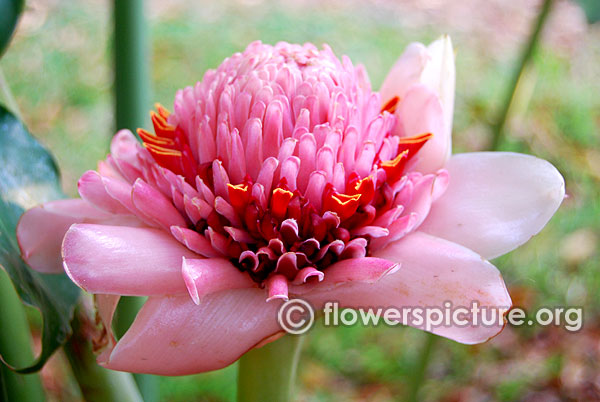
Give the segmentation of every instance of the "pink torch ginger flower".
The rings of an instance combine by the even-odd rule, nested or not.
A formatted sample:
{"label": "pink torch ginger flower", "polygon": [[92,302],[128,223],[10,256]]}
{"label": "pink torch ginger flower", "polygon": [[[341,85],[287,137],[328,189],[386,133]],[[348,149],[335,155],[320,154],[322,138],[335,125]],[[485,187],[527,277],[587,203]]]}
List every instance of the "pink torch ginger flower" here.
{"label": "pink torch ginger flower", "polygon": [[[372,92],[364,67],[355,67],[346,56],[339,60],[328,47],[253,43],[205,74],[201,82],[177,92],[172,114],[159,105],[152,115],[153,131],[138,130],[142,145],[130,131],[120,131],[113,139],[109,157],[78,180],[80,199],[54,201],[26,211],[18,226],[18,237],[24,258],[38,271],[67,273],[77,285],[96,296],[98,312],[107,330],[108,343],[98,362],[110,369],[169,375],[179,375],[218,369],[231,364],[249,349],[273,339],[282,331],[275,318],[284,299],[301,297],[320,309],[326,301],[339,301],[342,307],[379,306],[441,306],[448,300],[455,306],[469,306],[476,300],[481,306],[510,307],[511,301],[498,270],[486,260],[513,250],[541,230],[559,206],[564,196],[564,180],[552,165],[535,157],[511,153],[477,153],[450,155],[454,84],[454,54],[448,37],[427,46],[411,44],[389,74],[379,92]],[[150,296],[127,333],[116,343],[109,326],[120,295]],[[440,326],[432,332],[465,343],[483,342],[503,329],[498,326]]]}

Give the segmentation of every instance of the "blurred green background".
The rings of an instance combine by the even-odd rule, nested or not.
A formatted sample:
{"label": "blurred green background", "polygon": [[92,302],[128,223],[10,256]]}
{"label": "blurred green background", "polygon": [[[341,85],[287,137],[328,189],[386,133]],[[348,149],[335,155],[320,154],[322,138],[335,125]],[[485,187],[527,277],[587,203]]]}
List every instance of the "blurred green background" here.
{"label": "blurred green background", "polygon": [[[582,10],[572,1],[556,1],[533,62],[521,78],[502,149],[534,154],[552,162],[566,178],[568,198],[547,227],[522,248],[494,261],[503,273],[515,304],[531,311],[540,306],[584,306],[585,320],[583,329],[575,334],[558,327],[507,327],[503,333],[484,345],[466,346],[442,339],[436,342],[421,395],[424,400],[457,401],[503,400],[600,400],[600,293],[599,250],[600,218],[600,24],[589,25]],[[355,63],[365,64],[376,89],[405,46],[412,41],[428,43],[444,33],[451,34],[457,54],[457,89],[454,126],[454,152],[482,150],[488,148],[492,137],[490,125],[497,114],[522,45],[527,38],[540,1],[460,0],[449,2],[438,0],[319,1],[271,2],[259,0],[209,1],[152,0],[145,3],[151,38],[152,96],[147,109],[157,100],[170,108],[176,90],[200,80],[204,72],[253,40],[328,43],[338,55],[348,54]],[[55,155],[62,170],[64,191],[75,196],[77,178],[106,155],[114,129],[113,96],[111,2],[98,0],[68,2],[57,0],[30,0],[12,45],[0,64],[28,127]],[[310,334],[300,362],[297,400],[397,400],[405,397],[426,335],[410,328],[325,328],[317,326]],[[161,401],[227,401],[235,398],[236,370],[234,366],[217,372],[187,377],[160,379]],[[41,372],[51,400],[71,401],[81,399],[60,353]]]}

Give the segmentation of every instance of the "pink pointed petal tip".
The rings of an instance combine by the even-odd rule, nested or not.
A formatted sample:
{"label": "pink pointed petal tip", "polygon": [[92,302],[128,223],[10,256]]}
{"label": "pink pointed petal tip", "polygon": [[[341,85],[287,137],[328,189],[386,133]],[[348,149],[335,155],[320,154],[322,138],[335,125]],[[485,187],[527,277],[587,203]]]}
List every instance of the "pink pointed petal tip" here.
{"label": "pink pointed petal tip", "polygon": [[184,256],[182,264],[182,275],[191,298],[195,304],[199,304],[204,296],[217,292],[229,289],[239,289],[256,287],[256,283],[250,278],[248,274],[240,271],[227,260],[222,258],[200,259],[186,259]]}
{"label": "pink pointed petal tip", "polygon": [[308,282],[311,278],[315,278],[319,282],[323,281],[325,276],[324,272],[318,270],[312,267],[301,268],[300,270],[294,279],[293,282],[294,285],[299,285]]}
{"label": "pink pointed petal tip", "polygon": [[107,212],[117,214],[130,214],[129,210],[116,199],[108,193],[102,176],[97,171],[86,171],[77,182],[79,195],[85,200],[99,208]]}
{"label": "pink pointed petal tip", "polygon": [[279,299],[286,301],[289,299],[288,292],[288,281],[285,275],[279,274],[274,274],[266,280],[265,284],[267,288],[268,294],[266,301],[268,302]]}
{"label": "pink pointed petal tip", "polygon": [[353,258],[340,261],[330,266],[325,270],[323,280],[318,282],[309,282],[291,286],[290,293],[297,295],[303,295],[315,291],[315,292],[328,291],[335,287],[353,282],[358,282],[368,284],[372,284],[377,282],[400,269],[401,263],[388,260],[383,258],[364,257],[362,258]]}
{"label": "pink pointed petal tip", "polygon": [[208,258],[216,258],[224,256],[220,252],[213,248],[210,241],[197,232],[190,229],[175,226],[171,226],[171,232],[175,238],[189,249],[199,254]]}
{"label": "pink pointed petal tip", "polygon": [[453,155],[446,165],[450,179],[447,190],[432,206],[430,213],[419,229],[427,233],[458,243],[471,249],[489,259],[502,255],[520,246],[541,230],[555,213],[564,199],[565,189],[564,179],[554,166],[548,162],[532,156],[505,152],[484,152]]}
{"label": "pink pointed petal tip", "polygon": [[71,279],[79,286],[91,293],[130,295],[144,296],[186,293],[186,287],[181,275],[181,257],[194,258],[198,256],[180,244],[169,234],[157,229],[84,224],[75,224],[68,231],[63,241],[62,252],[65,270]]}
{"label": "pink pointed petal tip", "polygon": [[356,282],[373,283],[377,282],[386,276],[394,273],[401,267],[401,262],[395,262],[384,258],[364,257],[365,258],[343,260],[328,267],[324,283]]}
{"label": "pink pointed petal tip", "polygon": [[133,185],[132,197],[133,203],[138,210],[145,216],[149,218],[168,230],[171,226],[187,226],[187,223],[178,210],[174,207],[173,203],[169,200],[158,190],[141,179],[138,178]]}

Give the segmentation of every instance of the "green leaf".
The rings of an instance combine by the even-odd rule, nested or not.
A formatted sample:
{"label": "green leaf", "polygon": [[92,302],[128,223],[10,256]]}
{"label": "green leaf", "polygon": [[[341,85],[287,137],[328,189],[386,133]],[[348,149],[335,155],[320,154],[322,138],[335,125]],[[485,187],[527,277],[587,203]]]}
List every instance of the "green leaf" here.
{"label": "green leaf", "polygon": [[8,45],[17,24],[18,19],[24,7],[24,0],[0,0],[0,57]]}
{"label": "green leaf", "polygon": [[[42,348],[41,353],[29,367],[11,368],[19,373],[30,373],[40,369],[56,349],[60,347],[71,333],[70,323],[80,290],[64,275],[40,274],[29,268],[21,258],[15,235],[16,224],[24,210],[40,203],[65,197],[60,189],[58,170],[52,156],[27,131],[23,125],[4,107],[0,105],[0,266],[8,273],[19,295],[24,302],[39,309],[43,318]],[[9,367],[11,362],[5,362]]]}
{"label": "green leaf", "polygon": [[583,9],[586,15],[587,19],[590,24],[600,21],[600,1],[596,0],[577,0],[580,5]]}

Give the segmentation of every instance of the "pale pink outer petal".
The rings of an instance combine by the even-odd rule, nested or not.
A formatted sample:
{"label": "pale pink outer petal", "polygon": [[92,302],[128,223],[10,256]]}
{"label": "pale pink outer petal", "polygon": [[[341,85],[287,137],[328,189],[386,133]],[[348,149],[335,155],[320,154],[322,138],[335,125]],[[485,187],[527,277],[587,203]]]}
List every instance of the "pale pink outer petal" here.
{"label": "pale pink outer petal", "polygon": [[199,305],[195,305],[188,296],[152,297],[146,302],[128,331],[118,343],[108,358],[104,360],[99,360],[99,364],[107,368],[116,370],[163,375],[185,375],[214,370],[228,366],[249,350],[266,339],[281,331],[277,318],[277,313],[282,301],[265,302],[266,294],[265,289],[239,289],[214,293],[205,296]]}
{"label": "pale pink outer petal", "polygon": [[228,289],[250,288],[258,286],[247,273],[242,272],[229,261],[223,258],[213,258],[191,259],[183,258],[182,265],[182,274],[189,293],[195,304],[200,304],[203,297],[209,294]]}
{"label": "pale pink outer petal", "polygon": [[182,258],[198,258],[198,255],[189,250],[178,242],[169,234],[159,229],[85,224],[75,224],[68,230],[63,241],[62,252],[65,271],[78,286],[91,293],[150,296],[154,295],[177,294],[187,293],[181,273]]}
{"label": "pale pink outer petal", "polygon": [[[399,119],[397,133],[402,136],[410,136],[428,133],[434,134],[434,138],[428,141],[419,154],[421,159],[417,164],[415,170],[425,173],[432,173],[441,168],[450,155],[455,89],[455,59],[453,47],[449,36],[445,35],[426,47],[419,43],[411,43],[393,67],[384,81],[380,91],[383,106],[396,95],[400,101],[395,113]],[[413,89],[420,86],[425,87],[428,91]]]}
{"label": "pale pink outer petal", "polygon": [[402,100],[408,88],[414,84],[419,82],[424,69],[429,59],[427,48],[422,43],[410,43],[390,71],[386,77],[381,87],[380,91],[382,104],[384,104],[397,95]]}
{"label": "pale pink outer petal", "polygon": [[546,161],[529,155],[501,152],[454,154],[445,166],[449,173],[450,181],[448,189],[433,205],[427,218],[418,230],[461,244],[489,259],[502,255],[520,246],[541,230],[557,210],[563,200],[565,192],[564,180],[556,168]]}
{"label": "pale pink outer petal", "polygon": [[412,170],[424,173],[433,173],[442,168],[450,155],[451,149],[451,134],[446,132],[443,107],[436,93],[426,85],[420,84],[414,84],[407,92],[405,97],[397,107],[396,114],[398,121],[396,133],[402,137],[410,137],[428,133],[434,134],[432,138],[423,146],[416,156],[417,160]]}
{"label": "pale pink outer petal", "polygon": [[111,215],[80,199],[68,199],[49,202],[35,207],[26,211],[21,217],[17,226],[16,234],[23,258],[32,268],[40,272],[49,273],[63,273],[61,254],[61,246],[64,235],[73,223],[95,223],[112,222],[117,225],[120,220],[123,224],[138,225],[142,224],[136,218]]}
{"label": "pale pink outer petal", "polygon": [[[375,283],[349,282],[333,288],[321,288],[317,286],[309,293],[302,296],[317,308],[322,308],[326,301],[338,301],[341,307],[364,308],[393,307],[398,308],[409,307],[414,308],[426,307],[445,308],[444,302],[450,301],[453,307],[463,306],[469,308],[474,300],[481,305],[506,309],[512,305],[500,272],[491,264],[472,251],[454,243],[419,232],[415,232],[375,253],[375,257],[389,260],[401,264],[398,270],[383,277]],[[472,344],[484,342],[502,330],[503,324],[498,323],[488,326],[459,325],[434,327],[431,332],[466,344]],[[417,321],[411,325],[425,329]]]}
{"label": "pale pink outer petal", "polygon": [[427,49],[430,57],[422,72],[421,81],[435,92],[438,96],[443,107],[444,114],[445,136],[450,140],[452,128],[455,91],[455,56],[451,40],[447,34],[440,38],[429,45]]}

